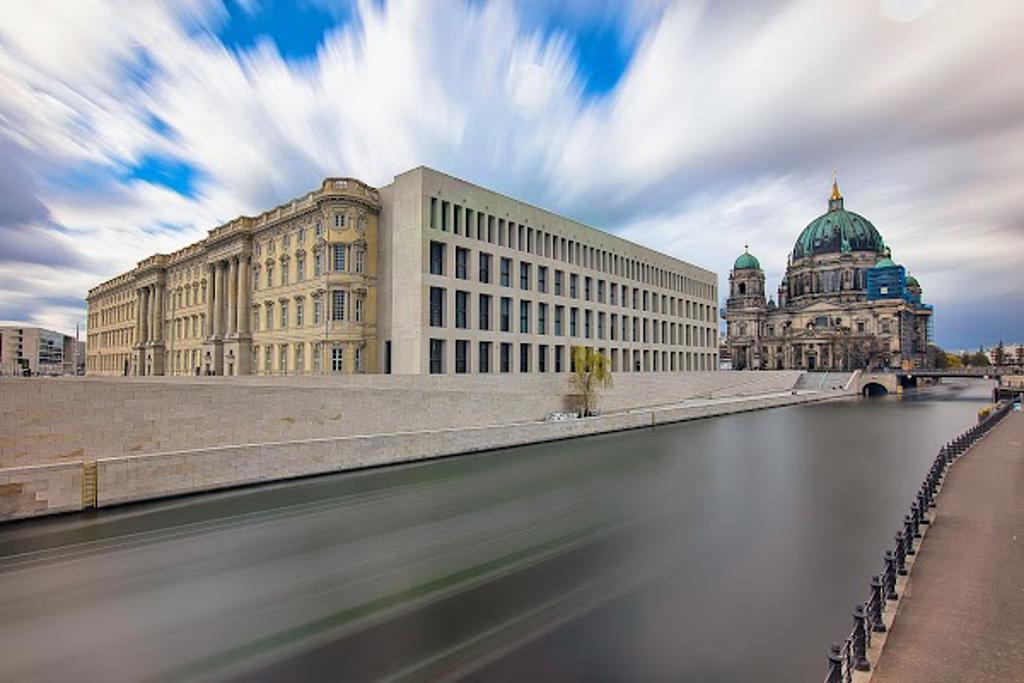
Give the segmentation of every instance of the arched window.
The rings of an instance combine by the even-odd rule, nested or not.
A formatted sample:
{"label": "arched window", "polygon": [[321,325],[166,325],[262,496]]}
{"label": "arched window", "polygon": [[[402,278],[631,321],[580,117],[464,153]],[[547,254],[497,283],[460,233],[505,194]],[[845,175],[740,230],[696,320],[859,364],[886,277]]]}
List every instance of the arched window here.
{"label": "arched window", "polygon": [[738,292],[741,296],[742,295],[746,294],[746,283],[742,282],[738,284]]}

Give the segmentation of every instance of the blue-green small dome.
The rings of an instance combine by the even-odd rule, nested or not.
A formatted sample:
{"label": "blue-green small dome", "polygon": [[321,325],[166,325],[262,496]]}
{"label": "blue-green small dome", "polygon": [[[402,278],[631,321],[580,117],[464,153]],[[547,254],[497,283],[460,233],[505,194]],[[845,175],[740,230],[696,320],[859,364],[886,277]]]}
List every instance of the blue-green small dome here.
{"label": "blue-green small dome", "polygon": [[748,252],[745,252],[739,256],[734,263],[734,270],[752,269],[757,270],[761,269],[758,259]]}
{"label": "blue-green small dome", "polygon": [[908,275],[906,281],[906,285],[909,287],[916,287],[920,288],[920,285],[917,279],[913,275]]}
{"label": "blue-green small dome", "polygon": [[899,267],[889,256],[885,256],[877,262],[873,267],[874,269],[893,268]]}

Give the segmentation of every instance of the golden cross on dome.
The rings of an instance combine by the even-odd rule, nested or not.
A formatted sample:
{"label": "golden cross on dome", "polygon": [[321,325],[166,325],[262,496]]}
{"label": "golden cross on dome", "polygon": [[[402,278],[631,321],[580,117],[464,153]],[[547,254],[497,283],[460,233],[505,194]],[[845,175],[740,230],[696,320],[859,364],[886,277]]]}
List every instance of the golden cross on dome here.
{"label": "golden cross on dome", "polygon": [[834,169],[833,176],[833,184],[831,198],[833,200],[841,199],[842,197],[838,186],[837,175],[837,171],[838,170]]}

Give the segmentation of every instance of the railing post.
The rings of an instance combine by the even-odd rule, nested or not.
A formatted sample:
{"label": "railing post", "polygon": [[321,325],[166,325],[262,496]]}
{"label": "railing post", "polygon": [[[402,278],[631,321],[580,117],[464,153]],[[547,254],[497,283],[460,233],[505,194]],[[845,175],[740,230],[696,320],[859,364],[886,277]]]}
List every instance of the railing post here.
{"label": "railing post", "polygon": [[838,643],[833,643],[830,648],[828,656],[829,668],[826,683],[843,683],[842,659],[841,648]]}
{"label": "railing post", "polygon": [[930,523],[927,517],[928,504],[924,487],[922,487],[918,493],[917,499],[918,509],[920,513],[920,525],[926,525]]}
{"label": "railing post", "polygon": [[921,538],[921,534],[919,526],[921,522],[921,515],[918,502],[916,500],[912,502],[910,507],[913,520],[913,524],[914,538]]}
{"label": "railing post", "polygon": [[853,647],[854,668],[858,671],[866,672],[871,670],[870,664],[866,656],[867,638],[866,623],[866,614],[863,604],[858,603],[854,608],[853,613],[854,620]]}
{"label": "railing post", "polygon": [[896,548],[897,570],[898,575],[904,576],[908,573],[905,565],[906,551],[906,542],[904,532],[901,530],[895,534]]}
{"label": "railing post", "polygon": [[873,632],[880,633],[884,633],[887,629],[884,623],[883,616],[883,610],[885,599],[883,595],[883,583],[880,575],[873,575],[870,582],[871,592],[870,607],[871,627]]}
{"label": "railing post", "polygon": [[895,590],[896,576],[896,562],[895,553],[891,550],[886,550],[884,554],[885,568],[885,591],[887,600],[898,600],[898,595]]}
{"label": "railing post", "polygon": [[911,514],[906,514],[904,517],[904,536],[906,540],[906,556],[915,555],[916,551],[913,546],[913,539],[918,536],[915,532],[914,522]]}

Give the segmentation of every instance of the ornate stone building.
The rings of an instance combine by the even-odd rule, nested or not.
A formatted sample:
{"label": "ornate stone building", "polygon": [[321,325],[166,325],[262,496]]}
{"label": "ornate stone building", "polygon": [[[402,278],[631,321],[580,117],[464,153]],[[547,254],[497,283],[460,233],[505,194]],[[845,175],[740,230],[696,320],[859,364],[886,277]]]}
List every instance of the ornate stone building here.
{"label": "ornate stone building", "polygon": [[90,290],[88,297],[88,373],[95,375],[236,375],[261,374],[569,372],[571,345],[590,345],[606,353],[617,371],[713,370],[717,365],[717,276],[713,273],[422,166],[397,176],[390,185],[377,189],[350,178],[327,178],[319,189],[254,217],[240,217],[210,231],[203,240],[170,254],[151,255],[129,271]]}
{"label": "ornate stone building", "polygon": [[810,223],[799,236],[790,255],[785,276],[777,291],[777,300],[766,297],[765,276],[758,259],[746,251],[737,258],[730,273],[730,290],[726,305],[727,341],[734,369],[805,369],[846,370],[868,367],[920,367],[926,365],[932,307],[922,303],[920,286],[915,278],[907,276],[903,267],[893,262],[878,230],[866,218],[845,209],[843,197],[834,181],[827,212]]}

